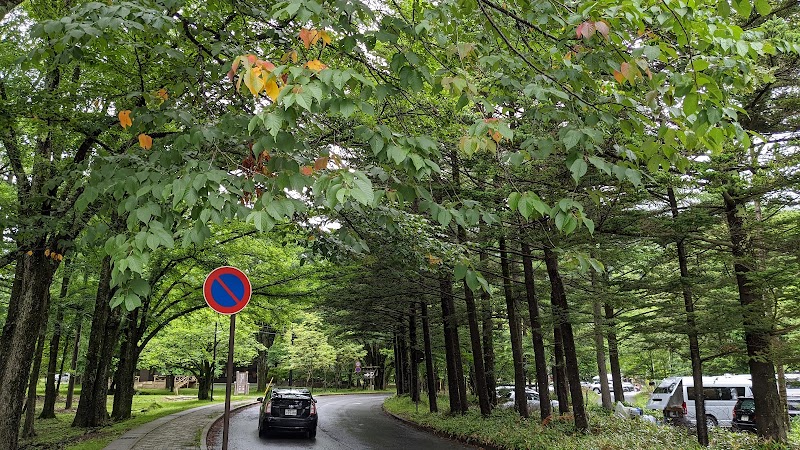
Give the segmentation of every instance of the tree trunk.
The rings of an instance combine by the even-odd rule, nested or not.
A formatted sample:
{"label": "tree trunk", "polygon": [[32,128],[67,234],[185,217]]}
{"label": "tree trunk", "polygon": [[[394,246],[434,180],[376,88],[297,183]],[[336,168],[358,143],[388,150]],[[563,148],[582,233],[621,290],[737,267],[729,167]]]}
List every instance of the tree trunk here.
{"label": "tree trunk", "polygon": [[[613,409],[610,390],[608,384],[608,373],[606,364],[605,347],[602,329],[603,325],[602,320],[602,311],[601,300],[595,295],[593,302],[593,314],[594,334],[596,353],[596,358],[598,369],[598,374],[600,379],[601,403],[603,408],[609,410]],[[594,281],[594,272],[592,277]]]}
{"label": "tree trunk", "polygon": [[111,256],[106,256],[102,261],[95,306],[87,354],[92,356],[87,358],[86,366],[83,379],[80,400],[72,426],[79,427],[97,427],[102,426],[107,422],[109,415],[107,410],[108,372],[117,338],[120,319],[120,308],[110,309],[110,301],[114,293],[110,286],[111,274]]}
{"label": "tree trunk", "polygon": [[63,377],[61,374],[64,374],[64,368],[66,360],[69,347],[69,335],[68,333],[64,335],[63,344],[63,349],[59,367],[57,373],[60,373],[59,378],[55,388],[56,398],[59,396],[60,391],[60,387]]}
{"label": "tree trunk", "polygon": [[563,284],[559,272],[557,254],[549,248],[545,248],[545,260],[551,283],[551,292],[554,299],[554,303],[558,303],[558,321],[562,330],[562,336],[565,356],[567,377],[573,406],[573,413],[576,430],[585,433],[588,429],[588,420],[584,404],[583,392],[580,383],[579,367],[573,332],[569,314],[569,308]]}
{"label": "tree trunk", "polygon": [[765,304],[763,296],[758,291],[757,283],[751,275],[752,269],[748,264],[753,263],[752,258],[748,258],[747,240],[748,238],[743,219],[738,212],[740,201],[735,199],[732,192],[727,191],[723,193],[726,215],[729,231],[740,303],[743,308],[743,321],[755,406],[758,413],[756,420],[758,435],[765,439],[783,443],[787,442],[787,430],[782,419],[782,406],[779,399],[771,353],[771,326],[764,314],[770,309]]}
{"label": "tree trunk", "polygon": [[75,335],[72,358],[70,368],[70,378],[68,384],[68,388],[65,407],[66,410],[70,410],[72,407],[74,392],[74,388],[77,376],[77,364],[79,353],[83,318],[81,311],[76,311],[76,328]]}
{"label": "tree trunk", "polygon": [[133,397],[135,393],[134,384],[135,373],[139,355],[139,342],[141,338],[139,334],[139,315],[141,308],[135,310],[127,313],[127,324],[124,330],[124,339],[121,344],[119,353],[120,355],[117,370],[115,376],[117,385],[114,395],[111,417],[117,421],[124,420],[131,417]]}
{"label": "tree trunk", "polygon": [[269,373],[268,358],[269,350],[274,342],[275,337],[275,333],[269,325],[263,323],[257,336],[257,341],[267,348],[258,351],[257,362],[257,392],[264,392],[267,387],[269,379]]}
{"label": "tree trunk", "polygon": [[25,418],[22,433],[22,438],[30,438],[35,436],[34,423],[37,398],[37,387],[43,355],[44,344],[46,337],[47,327],[47,323],[44,322],[37,341],[33,366],[29,375],[28,389],[25,407]]}
{"label": "tree trunk", "polygon": [[393,348],[394,352],[394,366],[395,376],[396,394],[398,397],[404,394],[403,387],[403,381],[402,358],[400,350],[400,346],[398,333],[395,331],[393,342],[394,344]]}
{"label": "tree trunk", "polygon": [[[55,405],[57,394],[55,377],[60,343],[61,329],[61,323],[63,320],[63,309],[59,306],[54,325],[53,333],[50,339],[48,364],[46,376],[46,380],[45,395],[43,405],[43,409],[39,417],[42,418],[55,418]],[[63,284],[62,286],[62,294],[64,291]],[[61,295],[59,299],[64,299]]]}
{"label": "tree trunk", "polygon": [[49,347],[49,356],[46,382],[45,395],[43,405],[43,409],[39,418],[55,418],[55,403],[58,395],[58,391],[56,386],[55,377],[62,327],[63,318],[64,314],[62,304],[67,295],[70,277],[66,270],[66,266],[64,264],[65,274],[62,278],[61,288],[59,295],[59,304],[57,311],[56,319]]}
{"label": "tree trunk", "polygon": [[445,343],[445,348],[447,368],[448,387],[448,391],[450,403],[450,414],[460,413],[463,409],[461,403],[460,386],[463,381],[463,369],[461,365],[460,345],[458,336],[457,321],[455,316],[454,305],[452,290],[452,283],[449,275],[440,275],[440,292]]}
{"label": "tree trunk", "polygon": [[426,371],[426,378],[428,389],[429,408],[430,412],[434,413],[438,412],[437,396],[437,386],[435,380],[435,375],[433,365],[433,361],[429,320],[427,301],[421,301],[421,308],[423,332],[423,337],[425,357]]}
{"label": "tree trunk", "polygon": [[419,402],[420,398],[419,382],[418,375],[419,377],[418,361],[417,357],[418,351],[416,319],[416,303],[411,301],[410,306],[409,325],[408,323],[410,346],[410,367],[411,371],[410,378],[410,392],[412,401]]}
{"label": "tree trunk", "polygon": [[469,327],[471,346],[473,355],[474,379],[475,383],[474,390],[478,396],[481,413],[483,417],[488,417],[491,412],[491,405],[487,389],[486,375],[484,367],[483,357],[481,345],[481,335],[478,322],[474,297],[474,294],[465,281],[463,282]]}
{"label": "tree trunk", "polygon": [[0,419],[0,440],[7,450],[16,450],[21,416],[29,373],[35,352],[36,337],[46,317],[47,294],[57,264],[44,255],[45,242],[40,242],[33,246],[31,255],[24,254],[17,259],[13,284],[6,319],[0,339]]}
{"label": "tree trunk", "polygon": [[702,378],[703,374],[695,316],[693,298],[688,269],[688,260],[685,243],[685,237],[678,227],[678,220],[679,212],[676,198],[673,187],[669,186],[667,190],[671,213],[677,234],[676,242],[682,292],[686,314],[687,334],[689,340],[690,354],[694,384],[695,406],[695,412],[697,420],[696,431],[699,444],[707,447],[709,443],[708,431],[706,420],[704,392]]}
{"label": "tree trunk", "polygon": [[607,336],[609,356],[609,360],[612,374],[613,392],[615,402],[624,402],[624,394],[621,381],[621,371],[619,361],[618,347],[615,329],[615,324],[616,320],[612,306],[607,301],[604,305],[605,317],[608,331]]}
{"label": "tree trunk", "polygon": [[[492,315],[491,297],[489,292],[483,291],[481,295],[482,329],[482,341],[486,379],[486,388],[490,403],[494,406],[498,405],[497,404],[495,365],[493,342],[493,335],[494,325]],[[480,257],[482,262],[488,258],[488,254],[483,250]]]}
{"label": "tree trunk", "polygon": [[549,387],[546,358],[543,337],[541,322],[539,312],[538,298],[535,287],[535,280],[530,246],[527,242],[523,242],[521,247],[523,255],[523,264],[526,292],[526,297],[528,305],[529,317],[532,333],[532,342],[534,350],[534,354],[536,375],[536,380],[540,401],[540,416],[542,421],[551,415],[551,409]]}
{"label": "tree trunk", "polygon": [[[213,379],[212,367],[211,363],[207,361],[203,361],[202,366],[202,372],[198,378],[198,400],[210,400],[210,390]],[[266,385],[264,389],[266,391]]]}
{"label": "tree trunk", "polygon": [[530,416],[527,406],[526,383],[524,368],[522,341],[520,325],[520,321],[517,312],[516,301],[514,297],[511,282],[510,266],[504,238],[500,238],[499,242],[501,261],[501,267],[503,279],[504,294],[505,294],[511,341],[515,383],[515,406],[521,416],[526,418]]}
{"label": "tree trunk", "polygon": [[401,361],[402,381],[403,386],[402,391],[403,394],[408,394],[410,391],[410,373],[409,354],[405,326],[403,323],[400,328],[399,337],[399,349]]}
{"label": "tree trunk", "polygon": [[551,293],[551,310],[553,318],[554,354],[554,361],[553,374],[555,390],[559,404],[559,414],[562,415],[569,413],[569,405],[568,386],[566,374],[566,365],[563,346],[562,330],[557,320],[558,314],[558,309],[557,305],[553,303],[553,297]]}

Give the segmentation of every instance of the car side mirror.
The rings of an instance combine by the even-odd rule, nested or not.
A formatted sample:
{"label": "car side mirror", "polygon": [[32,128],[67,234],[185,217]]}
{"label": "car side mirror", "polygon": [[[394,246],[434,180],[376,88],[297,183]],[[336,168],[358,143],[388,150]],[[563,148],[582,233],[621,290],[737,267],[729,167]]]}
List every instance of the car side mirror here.
{"label": "car side mirror", "polygon": [[257,400],[257,402],[263,402],[264,398],[263,400],[263,397],[258,397]]}
{"label": "car side mirror", "polygon": [[316,403],[317,403],[318,400],[317,399],[313,399],[313,402]]}

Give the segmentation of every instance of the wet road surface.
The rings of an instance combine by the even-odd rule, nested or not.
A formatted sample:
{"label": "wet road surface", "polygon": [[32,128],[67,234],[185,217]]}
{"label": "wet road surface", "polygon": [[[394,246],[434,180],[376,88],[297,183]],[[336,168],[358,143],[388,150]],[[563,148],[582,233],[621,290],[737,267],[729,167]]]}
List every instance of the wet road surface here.
{"label": "wet road surface", "polygon": [[[382,411],[381,406],[387,396],[382,394],[360,394],[356,395],[317,396],[318,402],[319,419],[316,439],[307,439],[301,434],[275,434],[267,438],[258,438],[258,424],[259,404],[238,410],[230,419],[229,450],[247,450],[273,448],[288,449],[392,449],[403,450],[408,449],[423,450],[474,449],[474,448],[415,429],[389,416]],[[213,440],[209,444],[209,449],[221,449],[222,433],[220,420],[215,428],[219,427],[218,431],[211,434]]]}

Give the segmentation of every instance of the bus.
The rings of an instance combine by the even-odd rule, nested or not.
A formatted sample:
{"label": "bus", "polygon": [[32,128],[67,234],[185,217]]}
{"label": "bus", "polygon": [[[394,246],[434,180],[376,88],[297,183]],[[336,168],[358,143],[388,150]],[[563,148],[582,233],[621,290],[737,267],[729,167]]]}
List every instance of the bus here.
{"label": "bus", "polygon": [[[742,375],[726,374],[721,376],[711,376],[703,377],[703,390],[705,401],[706,422],[709,429],[716,426],[730,427],[733,416],[733,409],[739,397],[753,397],[751,375]],[[646,408],[662,411],[666,421],[677,422],[685,421],[692,425],[696,425],[697,419],[695,409],[694,381],[693,377],[673,377],[665,379],[656,387],[647,404]]]}

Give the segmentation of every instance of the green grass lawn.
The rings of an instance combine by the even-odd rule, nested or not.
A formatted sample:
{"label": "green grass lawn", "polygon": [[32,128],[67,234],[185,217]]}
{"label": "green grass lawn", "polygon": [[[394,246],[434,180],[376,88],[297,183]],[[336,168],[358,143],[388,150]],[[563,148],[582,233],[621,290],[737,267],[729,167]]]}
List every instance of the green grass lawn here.
{"label": "green grass lawn", "polygon": [[[489,418],[482,418],[475,407],[466,415],[451,416],[441,413],[433,414],[429,412],[427,399],[423,399],[417,407],[407,396],[390,398],[383,404],[387,410],[406,419],[451,436],[467,440],[474,444],[510,449],[582,450],[588,449],[619,450],[667,449],[674,450],[700,450],[695,437],[686,429],[651,424],[635,419],[621,419],[591,403],[588,407],[590,427],[587,434],[575,433],[571,416],[555,417],[545,426],[541,426],[538,415],[526,420],[512,410],[495,409]],[[783,447],[761,443],[753,434],[735,433],[717,427],[710,434],[711,448],[721,450],[778,449]],[[789,448],[800,448],[800,441],[796,426]],[[448,411],[447,397],[439,397],[439,411]]]}
{"label": "green grass lawn", "polygon": [[[56,406],[56,419],[36,419],[34,428],[37,435],[30,439],[20,439],[20,448],[29,450],[42,449],[91,450],[101,449],[126,432],[143,424],[164,416],[199,406],[207,405],[213,402],[197,400],[197,389],[180,389],[178,397],[168,390],[143,390],[133,397],[132,418],[118,423],[111,423],[105,427],[88,429],[71,427],[77,405],[77,394],[71,410],[65,410],[66,386],[62,386]],[[225,389],[215,389],[214,403],[224,403]],[[232,396],[232,401],[256,399],[257,393],[246,396]],[[39,399],[37,401],[37,417],[40,412],[43,400],[44,386],[42,385]],[[111,411],[113,396],[108,396],[108,410]],[[76,394],[81,390],[76,389]]]}

